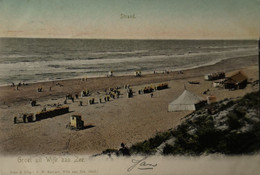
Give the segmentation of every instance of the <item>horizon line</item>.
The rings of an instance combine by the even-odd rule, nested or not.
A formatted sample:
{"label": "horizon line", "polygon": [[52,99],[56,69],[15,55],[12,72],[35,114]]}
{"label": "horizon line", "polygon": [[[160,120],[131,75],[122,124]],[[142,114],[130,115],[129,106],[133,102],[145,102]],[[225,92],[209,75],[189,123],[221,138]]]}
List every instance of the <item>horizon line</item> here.
{"label": "horizon line", "polygon": [[58,38],[52,37],[1,37],[0,35],[0,40],[1,38],[10,39],[69,39],[74,40],[72,39],[78,40],[82,39],[83,40],[260,40],[260,37],[254,38],[200,38],[202,39],[194,38],[186,38],[184,39],[172,38],[167,39],[163,38],[76,38],[56,37]]}

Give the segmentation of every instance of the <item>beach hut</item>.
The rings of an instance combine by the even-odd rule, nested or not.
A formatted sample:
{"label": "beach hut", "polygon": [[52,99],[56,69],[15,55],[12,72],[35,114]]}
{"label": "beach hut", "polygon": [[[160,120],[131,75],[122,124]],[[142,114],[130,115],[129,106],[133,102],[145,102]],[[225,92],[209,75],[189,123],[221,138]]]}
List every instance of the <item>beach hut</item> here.
{"label": "beach hut", "polygon": [[72,129],[84,129],[84,121],[82,119],[81,115],[72,115],[70,118],[70,126],[68,126]]}
{"label": "beach hut", "polygon": [[136,77],[140,77],[141,75],[141,71],[136,71],[135,73]]}
{"label": "beach hut", "polygon": [[223,87],[224,81],[224,79],[221,80],[213,82],[213,87],[215,88],[219,87]]}
{"label": "beach hut", "polygon": [[204,79],[210,81],[214,80],[221,79],[225,78],[225,73],[223,72],[215,72],[208,74],[204,76]]}
{"label": "beach hut", "polygon": [[227,89],[242,89],[246,87],[248,79],[246,75],[241,71],[238,72],[230,77],[226,78],[226,80],[224,82],[224,87]]}
{"label": "beach hut", "polygon": [[205,104],[205,100],[201,97],[198,96],[187,90],[184,90],[184,91],[178,98],[171,102],[168,106],[168,111],[183,111],[188,110],[192,111],[196,110]]}
{"label": "beach hut", "polygon": [[108,77],[112,77],[114,75],[113,72],[114,71],[109,71],[108,73]]}

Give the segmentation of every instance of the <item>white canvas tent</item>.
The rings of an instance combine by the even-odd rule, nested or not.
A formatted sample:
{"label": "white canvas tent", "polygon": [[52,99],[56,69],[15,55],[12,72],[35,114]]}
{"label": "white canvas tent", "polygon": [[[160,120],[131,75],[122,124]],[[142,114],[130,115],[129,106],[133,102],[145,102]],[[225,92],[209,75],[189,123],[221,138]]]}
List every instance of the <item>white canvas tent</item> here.
{"label": "white canvas tent", "polygon": [[178,98],[171,102],[168,106],[168,111],[177,111],[192,110],[196,110],[197,105],[204,100],[203,98],[196,95],[187,90],[184,90],[184,91]]}

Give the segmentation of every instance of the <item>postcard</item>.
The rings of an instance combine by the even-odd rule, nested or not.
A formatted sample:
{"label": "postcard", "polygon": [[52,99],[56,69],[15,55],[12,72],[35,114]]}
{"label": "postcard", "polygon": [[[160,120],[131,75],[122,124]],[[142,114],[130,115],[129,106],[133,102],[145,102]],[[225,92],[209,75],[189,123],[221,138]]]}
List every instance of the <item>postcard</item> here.
{"label": "postcard", "polygon": [[259,119],[259,39],[260,35],[259,14],[260,0],[217,1],[193,0],[154,1],[102,0],[44,0],[0,0],[0,146],[0,174],[56,175],[63,174],[188,174],[256,174],[259,170]]}

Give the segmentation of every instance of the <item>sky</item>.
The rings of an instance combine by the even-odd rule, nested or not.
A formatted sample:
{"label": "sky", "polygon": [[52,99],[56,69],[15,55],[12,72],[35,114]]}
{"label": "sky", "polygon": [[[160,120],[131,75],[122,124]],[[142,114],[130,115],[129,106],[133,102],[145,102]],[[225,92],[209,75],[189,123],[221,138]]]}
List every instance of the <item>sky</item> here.
{"label": "sky", "polygon": [[[0,0],[0,37],[18,37],[41,38],[75,38],[130,39],[258,39],[260,36],[260,0]],[[126,18],[128,16],[133,18]]]}

